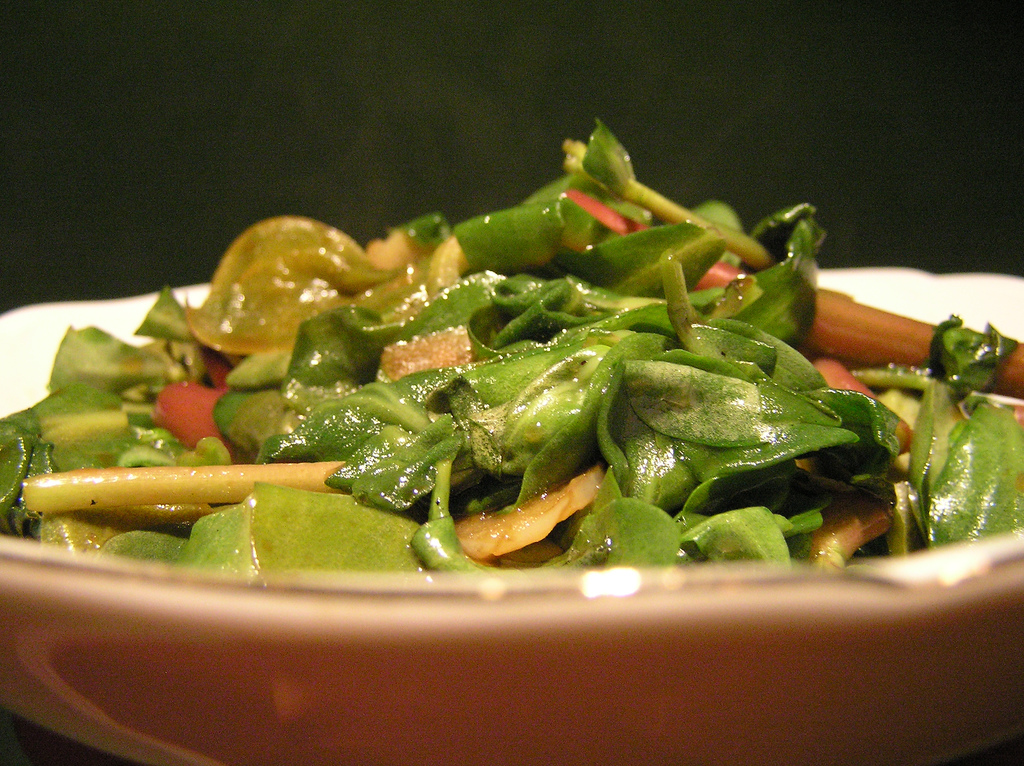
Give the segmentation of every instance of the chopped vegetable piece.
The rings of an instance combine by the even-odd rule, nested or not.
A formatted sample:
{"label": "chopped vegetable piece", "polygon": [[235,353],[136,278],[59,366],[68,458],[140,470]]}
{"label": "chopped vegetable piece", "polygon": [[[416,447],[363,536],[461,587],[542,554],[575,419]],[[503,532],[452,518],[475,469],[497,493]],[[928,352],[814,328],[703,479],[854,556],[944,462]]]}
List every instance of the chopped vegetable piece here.
{"label": "chopped vegetable piece", "polygon": [[39,475],[25,480],[22,494],[26,507],[36,513],[57,513],[85,509],[154,504],[219,504],[240,502],[250,493],[257,482],[270,483],[313,491],[334,492],[323,482],[341,466],[338,462],[317,463],[178,467],[87,469]]}
{"label": "chopped vegetable piece", "polygon": [[388,380],[395,380],[417,371],[450,367],[467,364],[475,360],[475,355],[468,331],[465,327],[460,326],[388,345],[383,349],[380,360],[380,371]]}
{"label": "chopped vegetable piece", "polygon": [[459,519],[455,526],[458,538],[466,554],[477,561],[485,561],[520,549],[545,538],[557,524],[590,504],[597,495],[604,473],[603,468],[595,467],[573,479],[565,485],[535,498],[520,506],[504,511],[477,514]]}
{"label": "chopped vegetable piece", "polygon": [[223,394],[225,390],[211,388],[195,382],[181,382],[165,386],[157,396],[153,416],[154,422],[159,426],[167,429],[186,445],[193,449],[204,437],[221,437],[220,432],[214,421],[213,410],[218,400]]}
{"label": "chopped vegetable piece", "polygon": [[225,353],[242,355],[290,347],[300,322],[319,312],[346,302],[353,296],[392,277],[395,271],[375,268],[355,241],[343,233],[321,222],[298,216],[280,216],[259,222],[245,231],[230,245],[213,276],[209,295],[201,307],[186,310],[190,330],[203,344]]}
{"label": "chopped vegetable piece", "polygon": [[862,546],[887,533],[893,522],[893,504],[864,492],[838,494],[823,514],[823,524],[812,534],[810,557],[812,563],[827,569],[840,569]]}

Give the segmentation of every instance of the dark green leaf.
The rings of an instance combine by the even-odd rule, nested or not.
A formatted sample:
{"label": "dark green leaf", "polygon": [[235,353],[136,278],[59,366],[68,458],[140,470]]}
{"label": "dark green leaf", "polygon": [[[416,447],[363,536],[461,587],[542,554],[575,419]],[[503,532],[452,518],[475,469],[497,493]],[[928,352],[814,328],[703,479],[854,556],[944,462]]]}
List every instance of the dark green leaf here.
{"label": "dark green leaf", "polygon": [[139,328],[135,331],[135,335],[139,336],[183,342],[193,341],[193,337],[187,323],[185,308],[179,303],[170,287],[165,286],[159,294],[154,304],[148,312]]}
{"label": "dark green leaf", "polygon": [[80,330],[69,329],[58,347],[49,383],[49,390],[56,391],[72,383],[82,383],[101,390],[119,394],[125,390],[139,386],[157,390],[170,381],[176,369],[169,357],[149,347],[134,347],[95,327],[88,327]]}
{"label": "dark green leaf", "polygon": [[451,415],[443,415],[415,434],[393,426],[386,427],[363,443],[346,463],[325,481],[327,485],[348,492],[365,505],[396,512],[406,511],[435,488],[436,466],[441,460],[453,461],[466,447],[466,436],[457,430]]}
{"label": "dark green leaf", "polygon": [[766,507],[749,507],[720,513],[711,517],[684,532],[681,539],[682,543],[693,542],[699,550],[703,559],[711,561],[757,560],[789,565],[790,561],[790,551],[784,535],[774,516]]}
{"label": "dark green leaf", "polygon": [[259,462],[306,462],[336,460],[351,461],[364,441],[378,433],[386,426],[393,425],[416,434],[430,425],[430,418],[421,403],[411,396],[407,386],[373,382],[344,397],[327,400],[316,406],[294,431],[269,438],[264,442],[258,458]]}
{"label": "dark green leaf", "polygon": [[[778,502],[779,488],[774,481],[763,482],[757,494],[758,472],[772,478],[771,468],[830,447],[856,442],[857,434],[843,427],[839,419],[815,401],[775,383],[752,365],[746,372],[730,362],[675,349],[651,361],[624,362],[621,374],[611,381],[598,422],[599,447],[626,496],[637,497],[672,512],[683,506],[699,484],[712,481],[725,483],[707,486],[697,498],[705,497],[717,507],[728,505],[731,492],[745,486],[755,493],[751,498],[761,505]],[[737,476],[751,474],[751,482],[746,486]],[[703,512],[700,507],[687,504],[689,511]]]}
{"label": "dark green leaf", "polygon": [[564,223],[560,211],[560,202],[556,200],[528,203],[469,219],[456,225],[453,231],[473,272],[487,270],[510,274],[544,265],[552,259],[561,243]]}
{"label": "dark green leaf", "polygon": [[924,508],[928,505],[931,489],[943,467],[948,452],[950,433],[962,416],[953,398],[952,389],[946,384],[931,377],[924,389],[914,426],[910,452],[909,480],[917,491]]}
{"label": "dark green leaf", "polygon": [[879,477],[887,472],[893,460],[899,455],[900,447],[896,434],[897,416],[878,400],[855,391],[828,389],[823,389],[817,392],[807,394],[839,416],[843,427],[857,434],[858,441],[823,450],[819,455],[819,468],[824,474],[857,485],[859,477]]}
{"label": "dark green leaf", "polygon": [[977,406],[967,420],[959,422],[950,432],[948,450],[944,462],[931,483],[926,514],[929,544],[935,545],[972,540],[1000,533],[1024,534],[1024,429],[1017,423],[1013,409],[983,402]]}
{"label": "dark green leaf", "polygon": [[712,312],[714,316],[728,316],[745,321],[790,344],[797,344],[810,329],[814,318],[817,269],[815,259],[824,238],[824,232],[814,219],[814,207],[807,205],[799,205],[775,214],[761,222],[753,233],[781,262],[727,287]]}
{"label": "dark green leaf", "polygon": [[963,327],[961,318],[954,316],[937,326],[933,335],[930,351],[929,367],[932,375],[945,381],[961,397],[972,391],[990,391],[996,373],[1003,362],[1017,347],[1017,341],[1004,337],[989,325],[983,333]]}
{"label": "dark green leaf", "polygon": [[616,195],[621,195],[627,185],[635,176],[628,153],[618,140],[599,119],[588,141],[586,152],[582,160],[583,170],[593,179]]}
{"label": "dark green leaf", "polygon": [[[613,196],[603,187],[581,174],[568,174],[546,185],[529,196],[523,203],[556,202],[569,189],[576,189],[593,198],[627,218],[643,225],[651,225],[653,217],[650,212],[636,205]],[[559,202],[564,225],[560,244],[567,249],[581,251],[604,240],[617,235],[579,206],[563,200]]]}
{"label": "dark green leaf", "polygon": [[679,530],[674,521],[661,508],[639,500],[630,498],[619,498],[592,511],[584,517],[569,549],[552,563],[557,565],[652,566],[668,566],[677,563],[679,548]]}
{"label": "dark green leaf", "polygon": [[440,211],[420,216],[395,228],[405,233],[416,245],[431,249],[435,248],[447,239],[451,234],[451,228],[445,216]]}
{"label": "dark green leaf", "polygon": [[376,374],[382,349],[397,338],[400,332],[400,325],[384,325],[376,313],[359,307],[346,306],[321,313],[305,321],[300,325],[289,365],[284,388],[285,394],[300,410],[307,409],[322,399],[342,396],[373,380]]}
{"label": "dark green leaf", "polygon": [[658,226],[609,239],[582,252],[563,250],[554,258],[558,267],[591,283],[624,295],[662,297],[663,293],[661,263],[665,259],[675,260],[682,265],[688,288],[694,287],[699,279],[724,253],[725,243],[719,236],[691,223],[681,223],[673,225]]}

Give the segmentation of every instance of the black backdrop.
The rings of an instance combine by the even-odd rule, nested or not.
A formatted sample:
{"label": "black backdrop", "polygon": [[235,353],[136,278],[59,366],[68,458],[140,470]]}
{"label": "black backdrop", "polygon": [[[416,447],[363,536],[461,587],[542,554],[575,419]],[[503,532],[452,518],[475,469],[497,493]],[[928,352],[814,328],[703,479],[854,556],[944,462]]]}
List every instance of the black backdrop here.
{"label": "black backdrop", "polygon": [[258,218],[286,212],[310,215],[335,224],[362,242],[417,214],[441,209],[453,221],[513,203],[559,173],[563,137],[586,138],[597,116],[629,147],[640,179],[688,205],[712,196],[733,202],[748,225],[774,209],[799,201],[813,202],[828,233],[823,266],[897,264],[932,270],[1022,273],[1024,146],[1020,140],[1024,54],[1015,32],[1020,11],[998,4],[786,2],[503,2],[495,9],[478,2],[419,3],[307,0],[292,2],[17,0],[0,11],[0,309],[46,300],[116,296],[206,280],[231,238]]}

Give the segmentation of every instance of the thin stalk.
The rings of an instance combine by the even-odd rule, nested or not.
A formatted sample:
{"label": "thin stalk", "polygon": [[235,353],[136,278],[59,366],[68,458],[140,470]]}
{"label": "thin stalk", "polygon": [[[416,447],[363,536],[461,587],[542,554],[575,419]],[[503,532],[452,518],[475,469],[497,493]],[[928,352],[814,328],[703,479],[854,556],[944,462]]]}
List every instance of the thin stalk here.
{"label": "thin stalk", "polygon": [[450,517],[449,505],[452,464],[452,459],[445,459],[436,464],[435,469],[436,473],[435,482],[428,514],[429,520],[438,520]]}
{"label": "thin stalk", "polygon": [[691,335],[691,326],[697,319],[697,314],[689,299],[682,267],[678,260],[671,259],[662,260],[661,268],[669,318],[680,342],[685,346]]}
{"label": "thin stalk", "polygon": [[[646,209],[666,223],[691,223],[718,234],[725,240],[727,249],[755,270],[762,270],[775,264],[774,259],[759,241],[741,231],[717,226],[697,214],[662,195],[634,178],[626,180],[619,189],[609,189],[602,184],[609,192]],[[567,173],[588,175],[583,168],[583,157],[588,147],[583,142],[567,139],[562,146],[566,155],[563,167]]]}
{"label": "thin stalk", "polygon": [[228,504],[241,502],[252,492],[256,483],[265,483],[312,491],[335,492],[324,481],[341,466],[341,462],[319,462],[187,467],[169,466],[130,468],[81,469],[34,476],[24,481],[22,495],[27,510],[43,514],[67,512],[79,510],[155,505]]}

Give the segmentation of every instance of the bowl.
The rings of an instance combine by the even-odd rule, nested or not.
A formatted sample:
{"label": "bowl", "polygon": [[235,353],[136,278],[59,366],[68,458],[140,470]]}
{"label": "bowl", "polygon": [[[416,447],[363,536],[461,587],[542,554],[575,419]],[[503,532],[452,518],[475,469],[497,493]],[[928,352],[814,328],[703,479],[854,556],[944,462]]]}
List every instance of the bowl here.
{"label": "bowl", "polygon": [[[734,564],[668,569],[535,572],[523,577],[443,575],[280,575],[253,584],[154,564],[77,555],[18,539],[0,538],[0,706],[52,730],[114,754],[153,766],[318,764],[845,763],[927,764],[953,758],[1024,731],[1024,539],[1009,536],[860,565],[840,574]],[[991,322],[1007,335],[1024,336],[1018,308],[1024,295],[1024,279],[990,275],[938,276],[900,269],[823,271],[821,283],[875,305],[934,322],[958,312],[969,325]],[[0,352],[8,363],[0,380],[0,409],[16,410],[42,397],[50,358],[67,324],[96,324],[124,336],[131,333],[153,298],[145,296],[122,301],[30,307],[0,317]],[[47,349],[23,363],[25,348]]]}

